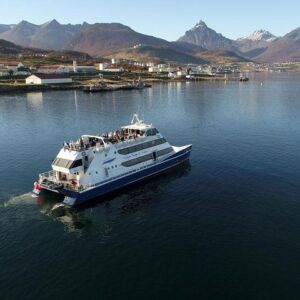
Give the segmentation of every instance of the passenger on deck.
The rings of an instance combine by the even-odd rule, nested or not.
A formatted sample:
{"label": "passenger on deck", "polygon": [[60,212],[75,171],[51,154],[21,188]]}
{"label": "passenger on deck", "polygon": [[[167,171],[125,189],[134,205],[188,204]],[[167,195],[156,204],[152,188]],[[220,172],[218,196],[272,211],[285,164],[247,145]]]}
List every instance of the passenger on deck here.
{"label": "passenger on deck", "polygon": [[83,148],[84,146],[83,138],[81,136],[80,138],[80,147]]}

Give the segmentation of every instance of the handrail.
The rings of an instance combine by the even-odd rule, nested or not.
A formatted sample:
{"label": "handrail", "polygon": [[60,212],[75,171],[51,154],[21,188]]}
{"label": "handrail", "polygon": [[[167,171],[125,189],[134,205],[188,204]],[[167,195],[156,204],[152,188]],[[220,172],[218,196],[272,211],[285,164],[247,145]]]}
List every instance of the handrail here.
{"label": "handrail", "polygon": [[[84,151],[92,148],[93,149],[97,148],[98,150],[107,148],[110,144],[112,144],[116,146],[120,146],[125,144],[126,143],[131,143],[137,140],[142,140],[146,138],[146,136],[138,136],[134,137],[134,135],[129,135],[125,137],[124,140],[118,139],[114,140],[116,141],[114,144],[113,140],[114,142],[113,138],[108,138],[109,142],[109,143],[103,141],[104,145],[102,144],[100,144],[100,148],[97,144],[92,146],[92,145],[89,144],[81,145],[77,143],[65,143],[63,147],[64,150],[77,151]],[[102,138],[104,139],[105,137],[98,136],[100,137],[98,138]]]}

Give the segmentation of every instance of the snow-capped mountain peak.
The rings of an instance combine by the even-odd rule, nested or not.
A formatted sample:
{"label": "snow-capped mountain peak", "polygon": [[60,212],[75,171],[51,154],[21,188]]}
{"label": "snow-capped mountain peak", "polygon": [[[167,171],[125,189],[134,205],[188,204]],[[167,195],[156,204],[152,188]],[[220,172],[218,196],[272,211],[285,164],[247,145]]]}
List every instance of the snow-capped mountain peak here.
{"label": "snow-capped mountain peak", "polygon": [[268,31],[260,29],[255,31],[251,34],[247,36],[243,37],[237,40],[243,40],[260,41],[265,41],[270,42],[275,40],[276,38],[276,36],[275,36]]}

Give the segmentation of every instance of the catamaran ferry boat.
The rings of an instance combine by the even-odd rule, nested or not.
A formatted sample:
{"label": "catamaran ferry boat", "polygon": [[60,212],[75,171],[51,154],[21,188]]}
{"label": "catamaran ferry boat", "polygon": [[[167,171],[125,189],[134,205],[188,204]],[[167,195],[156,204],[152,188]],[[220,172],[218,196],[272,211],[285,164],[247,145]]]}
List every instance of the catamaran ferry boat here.
{"label": "catamaran ferry boat", "polygon": [[65,143],[52,163],[52,170],[48,172],[40,174],[38,181],[34,183],[33,193],[37,195],[44,191],[48,191],[58,193],[64,196],[63,203],[68,206],[75,206],[80,205],[91,199],[158,174],[171,168],[189,159],[192,145],[180,146],[182,147],[171,146],[152,124],[145,124],[135,113],[130,125],[124,126],[119,130],[105,134],[95,135],[83,135],[75,142]]}

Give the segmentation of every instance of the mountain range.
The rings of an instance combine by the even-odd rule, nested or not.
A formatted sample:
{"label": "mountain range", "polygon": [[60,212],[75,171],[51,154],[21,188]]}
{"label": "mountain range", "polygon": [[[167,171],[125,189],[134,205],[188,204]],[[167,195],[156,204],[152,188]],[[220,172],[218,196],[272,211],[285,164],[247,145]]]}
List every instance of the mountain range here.
{"label": "mountain range", "polygon": [[32,63],[32,58],[34,58],[35,62],[48,63],[46,62],[52,63],[50,62],[56,61],[57,63],[61,63],[66,62],[71,63],[74,59],[80,62],[93,61],[92,57],[85,53],[68,50],[60,51],[46,50],[35,48],[29,48],[20,46],[8,41],[0,39],[0,59],[10,58],[14,59],[18,57],[23,57],[23,59]]}
{"label": "mountain range", "polygon": [[41,25],[37,25],[24,21],[14,25],[0,25],[0,38],[26,48],[37,48],[56,51],[69,50],[87,53],[94,57],[111,57],[111,56],[143,60],[150,59],[160,61],[194,63],[247,61],[251,60],[261,62],[271,62],[300,61],[300,27],[282,37],[277,37],[265,30],[257,30],[248,36],[233,40],[225,37],[221,34],[210,28],[203,21],[199,22],[176,41],[172,42],[156,37],[143,34],[135,31],[129,27],[119,23],[102,23],[90,24],[86,23],[73,25],[69,24],[61,24],[55,19]]}
{"label": "mountain range", "polygon": [[222,50],[224,49],[229,50],[247,59],[263,63],[264,62],[270,63],[277,62],[300,62],[300,27],[281,37],[277,37],[265,30],[257,30],[248,36],[233,40],[227,38],[211,29],[202,21],[200,21],[190,30],[185,33],[179,40],[201,46],[209,50],[219,49]]}

